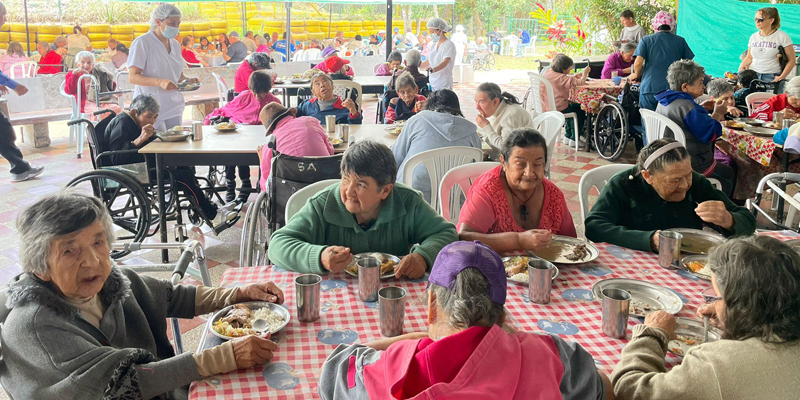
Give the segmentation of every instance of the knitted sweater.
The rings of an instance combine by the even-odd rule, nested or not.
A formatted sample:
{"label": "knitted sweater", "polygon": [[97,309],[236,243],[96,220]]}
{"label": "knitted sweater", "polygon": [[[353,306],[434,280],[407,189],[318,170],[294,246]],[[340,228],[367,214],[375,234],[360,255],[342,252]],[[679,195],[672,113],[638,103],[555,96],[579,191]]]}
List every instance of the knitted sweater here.
{"label": "knitted sweater", "polygon": [[[702,229],[703,222],[694,211],[698,203],[714,200],[722,201],[733,217],[734,223],[732,231],[717,227],[713,227],[725,236],[748,235],[755,231],[755,218],[746,208],[737,206],[720,191],[714,188],[704,176],[696,172],[692,173],[692,184],[683,201],[677,202],[666,202],[636,171],[634,167],[614,175],[603,189],[585,221],[586,237],[592,241],[605,242],[641,251],[651,251],[650,240],[655,231],[673,228],[687,228]],[[633,180],[628,179],[633,174]]]}
{"label": "knitted sweater", "polygon": [[458,236],[454,226],[442,218],[422,197],[421,193],[397,182],[392,191],[382,203],[380,213],[375,223],[365,231],[342,203],[339,182],[312,197],[306,204],[287,224],[272,235],[268,252],[269,259],[280,267],[303,273],[325,273],[319,256],[326,247],[334,245],[349,247],[352,254],[367,252],[384,252],[400,257],[415,252],[423,256],[430,268],[438,253],[444,246],[458,240]]}

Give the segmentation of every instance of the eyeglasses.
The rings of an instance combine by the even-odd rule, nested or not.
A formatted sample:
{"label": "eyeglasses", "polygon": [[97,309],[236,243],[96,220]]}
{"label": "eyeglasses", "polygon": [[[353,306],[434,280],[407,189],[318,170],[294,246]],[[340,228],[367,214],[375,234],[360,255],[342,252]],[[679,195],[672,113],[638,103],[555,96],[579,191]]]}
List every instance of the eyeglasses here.
{"label": "eyeglasses", "polygon": [[754,21],[759,23],[764,22],[765,19],[763,18],[754,18]]}

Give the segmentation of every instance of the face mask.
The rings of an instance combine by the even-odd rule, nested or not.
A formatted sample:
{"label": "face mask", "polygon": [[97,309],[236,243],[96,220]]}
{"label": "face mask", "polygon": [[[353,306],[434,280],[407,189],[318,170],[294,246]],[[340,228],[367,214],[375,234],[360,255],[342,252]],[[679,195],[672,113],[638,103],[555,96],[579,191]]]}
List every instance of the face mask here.
{"label": "face mask", "polygon": [[179,28],[170,26],[166,26],[163,31],[162,33],[164,37],[169,38],[174,38],[178,36],[179,32]]}
{"label": "face mask", "polygon": [[433,33],[435,34],[431,34],[432,41],[434,42],[434,43],[439,41],[440,39],[440,38],[439,34]]}

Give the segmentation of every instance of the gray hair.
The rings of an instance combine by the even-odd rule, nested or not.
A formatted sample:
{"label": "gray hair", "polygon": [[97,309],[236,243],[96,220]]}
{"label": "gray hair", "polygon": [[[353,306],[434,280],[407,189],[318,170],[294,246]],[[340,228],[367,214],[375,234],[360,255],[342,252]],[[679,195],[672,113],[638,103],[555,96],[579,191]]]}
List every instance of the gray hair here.
{"label": "gray hair", "polygon": [[562,73],[566,73],[574,64],[573,60],[565,54],[559,53],[553,58],[552,62],[551,67],[555,72]]}
{"label": "gray hair", "polygon": [[800,288],[800,254],[790,246],[772,237],[752,235],[748,237],[731,239],[713,249],[709,255],[708,262],[709,268],[714,272],[716,281],[721,292],[720,296],[725,304],[724,339],[743,340],[755,338],[767,343],[793,342],[800,338]]}
{"label": "gray hair", "polygon": [[95,62],[95,57],[93,53],[88,51],[83,50],[76,54],[75,59],[78,63],[79,62],[85,58],[91,58],[93,62],[94,60]]}
{"label": "gray hair", "polygon": [[317,80],[321,78],[326,79],[332,84],[333,84],[333,80],[328,74],[320,72],[320,73],[315,74],[311,79],[310,84],[313,88],[313,86],[316,81]]}
{"label": "gray hair", "polygon": [[264,36],[258,35],[255,38],[256,41],[259,46],[262,45],[266,45],[268,44],[268,40],[263,37]]}
{"label": "gray hair", "polygon": [[157,20],[164,20],[173,17],[181,17],[182,15],[181,11],[173,4],[164,3],[155,8],[151,14],[150,21],[150,30],[153,31],[157,28]]}
{"label": "gray hair", "polygon": [[791,79],[785,86],[785,92],[788,97],[794,97],[800,99],[800,76]]}
{"label": "gray hair", "polygon": [[636,51],[637,45],[631,42],[626,42],[621,45],[620,50],[621,53],[627,53]]}
{"label": "gray hair", "polygon": [[140,115],[148,111],[152,113],[156,114],[160,112],[160,105],[155,97],[151,95],[147,94],[141,94],[134,98],[130,106],[130,110],[136,110],[138,115]]}
{"label": "gray hair", "polygon": [[402,62],[403,58],[401,53],[396,50],[391,52],[388,56],[387,62],[395,61]]}
{"label": "gray hair", "polygon": [[406,54],[405,61],[407,66],[410,67],[416,67],[418,68],[421,62],[421,54],[418,50],[412,49],[406,52]]}
{"label": "gray hair", "polygon": [[341,174],[343,177],[353,173],[359,176],[373,178],[379,187],[395,182],[397,174],[397,165],[393,153],[385,144],[369,140],[359,141],[352,145],[345,151],[341,164]]}
{"label": "gray hair", "polygon": [[417,88],[416,82],[410,72],[406,71],[401,74],[395,81],[395,90],[402,88]]}
{"label": "gray hair", "polygon": [[709,82],[707,86],[707,94],[712,97],[716,98],[720,98],[727,93],[734,91],[733,87],[729,84],[727,80],[722,78],[718,78],[720,79],[715,79]]}
{"label": "gray hair", "polygon": [[493,302],[489,295],[489,283],[485,276],[475,267],[462,269],[457,275],[452,289],[430,283],[428,290],[435,295],[437,303],[441,309],[449,318],[446,324],[455,329],[462,330],[475,326],[490,327],[494,325],[503,326],[506,317],[504,306]]}
{"label": "gray hair", "polygon": [[682,91],[682,85],[684,84],[691,85],[699,79],[705,78],[705,70],[703,67],[691,60],[682,59],[674,62],[669,66],[667,74],[667,80],[672,91]]}
{"label": "gray hair", "polygon": [[[685,147],[680,147],[671,150],[663,154],[651,163],[647,169],[650,174],[656,174],[664,171],[669,165],[689,159],[689,154]],[[649,157],[659,149],[671,143],[678,142],[672,138],[661,138],[650,143],[640,151],[637,160],[637,172],[644,170],[644,164]]]}
{"label": "gray hair", "polygon": [[48,49],[49,51],[49,43],[45,41],[39,41],[37,44],[37,46],[43,47]]}
{"label": "gray hair", "polygon": [[47,263],[50,254],[52,241],[63,236],[78,232],[98,221],[104,225],[109,246],[115,241],[114,226],[107,210],[99,199],[85,194],[79,193],[73,189],[65,189],[58,192],[44,196],[35,203],[22,211],[16,222],[21,241],[19,256],[23,271],[30,274],[45,275],[49,270]]}

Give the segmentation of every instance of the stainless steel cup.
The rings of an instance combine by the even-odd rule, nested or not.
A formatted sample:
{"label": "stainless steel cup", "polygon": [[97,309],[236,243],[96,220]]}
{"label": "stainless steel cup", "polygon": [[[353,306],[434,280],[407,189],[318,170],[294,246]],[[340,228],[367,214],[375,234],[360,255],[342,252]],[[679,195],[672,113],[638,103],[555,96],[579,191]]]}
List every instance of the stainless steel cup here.
{"label": "stainless steel cup", "polygon": [[666,269],[678,268],[680,261],[681,244],[683,235],[677,232],[669,231],[661,231],[659,234],[659,266]]}
{"label": "stainless steel cup", "polygon": [[546,304],[550,302],[551,292],[551,283],[556,270],[554,265],[548,261],[536,258],[531,258],[528,263],[529,283],[529,297],[531,302],[539,304]]}
{"label": "stainless steel cup", "polygon": [[631,295],[627,291],[619,289],[605,289],[601,292],[602,302],[602,332],[607,336],[618,339],[624,339],[626,335],[627,326],[629,314],[629,307]]}
{"label": "stainless steel cup", "polygon": [[336,116],[332,115],[328,115],[325,117],[326,127],[326,132],[330,134],[336,132]]}
{"label": "stainless steel cup", "polygon": [[195,140],[202,140],[203,136],[203,123],[200,121],[194,121],[192,124],[192,135],[193,133],[192,139]]}
{"label": "stainless steel cup", "polygon": [[359,288],[359,298],[365,302],[373,302],[378,300],[378,292],[380,285],[380,267],[381,263],[376,257],[363,257],[357,260]]}
{"label": "stainless steel cup", "polygon": [[785,119],[782,121],[781,128],[783,129],[787,129],[794,125],[795,121],[791,119]]}
{"label": "stainless steel cup", "polygon": [[405,290],[399,287],[390,286],[382,288],[378,291],[379,303],[380,329],[382,335],[386,337],[393,337],[403,334],[404,316],[404,311],[407,295]]}
{"label": "stainless steel cup", "polygon": [[779,126],[781,126],[784,120],[784,112],[782,111],[777,111],[773,113],[773,122],[777,124]]}
{"label": "stainless steel cup", "polygon": [[338,136],[343,142],[347,142],[349,140],[350,126],[349,124],[341,124],[337,126],[338,128]]}
{"label": "stainless steel cup", "polygon": [[302,322],[313,322],[320,318],[320,300],[321,276],[314,274],[304,274],[295,278],[296,305],[297,309],[298,320]]}

